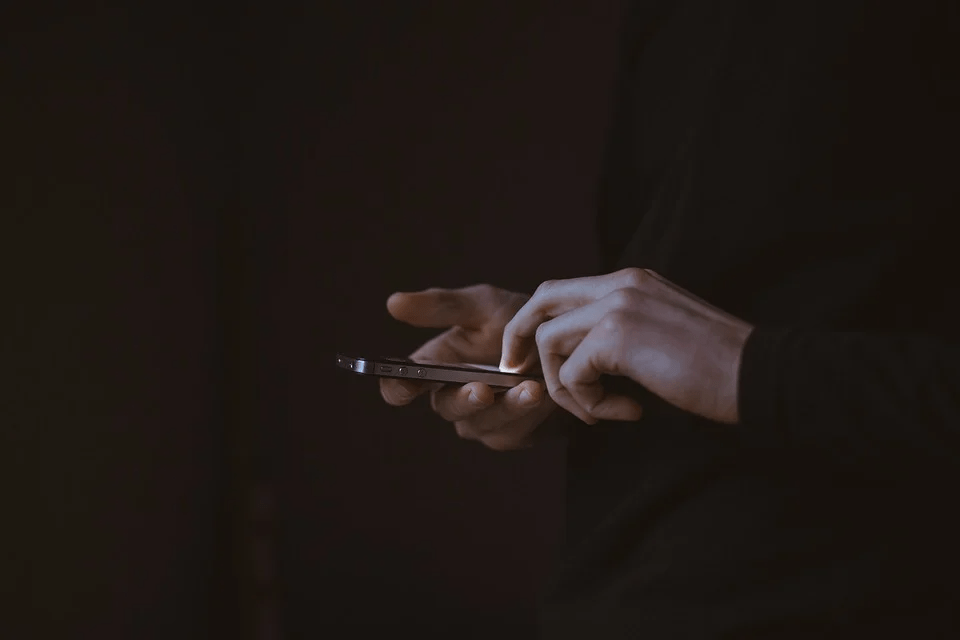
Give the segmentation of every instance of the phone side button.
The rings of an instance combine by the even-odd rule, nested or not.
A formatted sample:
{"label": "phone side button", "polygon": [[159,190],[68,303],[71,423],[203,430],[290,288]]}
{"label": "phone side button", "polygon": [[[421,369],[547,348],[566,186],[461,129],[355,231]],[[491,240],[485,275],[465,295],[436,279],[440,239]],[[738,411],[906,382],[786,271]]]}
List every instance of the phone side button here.
{"label": "phone side button", "polygon": [[381,365],[379,370],[383,373],[388,373],[392,372],[392,366],[385,365]]}
{"label": "phone side button", "polygon": [[406,367],[399,367],[397,371],[398,374],[401,375],[406,375]]}
{"label": "phone side button", "polygon": [[417,370],[417,376],[421,378],[423,378],[425,374],[425,370],[421,368]]}

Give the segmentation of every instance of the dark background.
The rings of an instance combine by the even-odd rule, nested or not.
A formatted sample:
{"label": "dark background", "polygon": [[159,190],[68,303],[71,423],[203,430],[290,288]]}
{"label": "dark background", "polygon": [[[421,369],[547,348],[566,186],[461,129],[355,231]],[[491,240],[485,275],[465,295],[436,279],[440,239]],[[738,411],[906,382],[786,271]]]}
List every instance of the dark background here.
{"label": "dark background", "polygon": [[193,3],[72,10],[34,4],[2,17],[0,142],[4,303],[0,472],[4,510],[0,550],[0,635],[29,638],[357,637],[383,627],[433,637],[530,637],[535,597],[562,532],[562,449],[557,446],[499,455],[459,439],[422,404],[400,410],[382,404],[374,383],[333,368],[337,350],[389,355],[407,353],[430,334],[397,325],[384,310],[391,291],[489,282],[518,290],[593,271],[593,202],[614,71],[620,2],[390,2],[239,5],[227,14]]}

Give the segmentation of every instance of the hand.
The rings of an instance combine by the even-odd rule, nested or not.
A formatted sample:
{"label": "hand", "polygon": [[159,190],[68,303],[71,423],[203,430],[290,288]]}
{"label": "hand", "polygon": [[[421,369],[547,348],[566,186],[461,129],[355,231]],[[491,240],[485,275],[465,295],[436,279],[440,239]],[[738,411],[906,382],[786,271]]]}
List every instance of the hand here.
{"label": "hand", "polygon": [[544,283],[504,329],[501,369],[520,372],[539,357],[549,393],[555,402],[591,425],[598,420],[638,420],[643,410],[631,397],[607,395],[599,382],[601,374],[626,376],[678,408],[723,423],[737,423],[737,386],[742,349],[753,326],[712,306],[648,270],[631,268],[602,276]]}
{"label": "hand", "polygon": [[[388,310],[393,317],[414,326],[447,329],[412,353],[410,359],[449,363],[471,363],[496,365],[501,355],[503,328],[529,297],[487,285],[478,285],[459,289],[431,289],[415,293],[395,293],[387,301]],[[381,378],[380,382],[381,394],[390,405],[407,405],[422,393],[430,393],[432,409],[446,420],[452,422],[460,437],[479,441],[492,449],[501,450],[521,448],[529,445],[534,431],[556,407],[541,384],[528,380],[498,396],[488,385],[476,382],[457,387],[444,387],[440,384]]]}

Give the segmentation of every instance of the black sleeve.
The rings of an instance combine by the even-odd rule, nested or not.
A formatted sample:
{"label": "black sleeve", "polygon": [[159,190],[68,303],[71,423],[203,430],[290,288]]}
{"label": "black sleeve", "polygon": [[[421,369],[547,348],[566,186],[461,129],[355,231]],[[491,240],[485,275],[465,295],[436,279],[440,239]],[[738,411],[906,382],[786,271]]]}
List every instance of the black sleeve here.
{"label": "black sleeve", "polygon": [[612,89],[609,120],[605,133],[605,144],[596,196],[597,214],[595,220],[595,230],[601,262],[598,276],[615,270],[620,253],[640,221],[640,215],[625,216],[618,210],[630,201],[635,175],[633,154],[637,151],[633,124],[635,114],[634,96],[637,67],[647,44],[675,3],[665,0],[630,1],[624,10],[620,29],[616,72]]}
{"label": "black sleeve", "polygon": [[857,454],[898,451],[960,458],[960,345],[931,336],[916,334],[877,334],[758,329],[749,337],[743,352],[739,385],[739,406],[741,425],[747,439],[782,446],[810,446]]}

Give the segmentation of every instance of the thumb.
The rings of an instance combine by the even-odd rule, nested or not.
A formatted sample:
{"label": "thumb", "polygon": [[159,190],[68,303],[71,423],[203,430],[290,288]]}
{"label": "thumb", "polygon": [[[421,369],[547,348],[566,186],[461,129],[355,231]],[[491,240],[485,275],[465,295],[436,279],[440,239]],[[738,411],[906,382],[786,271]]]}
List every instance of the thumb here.
{"label": "thumb", "polygon": [[443,289],[435,288],[417,292],[398,292],[390,296],[387,301],[387,310],[396,319],[416,327],[433,328],[448,328],[454,326],[461,326],[472,329],[480,328],[487,319],[487,310],[480,300],[480,295],[474,286],[460,289]]}

